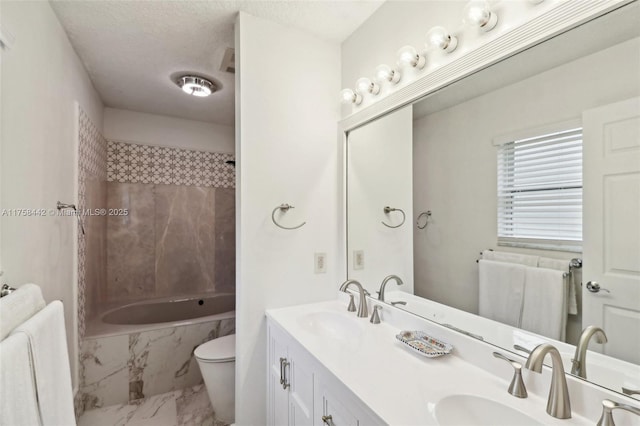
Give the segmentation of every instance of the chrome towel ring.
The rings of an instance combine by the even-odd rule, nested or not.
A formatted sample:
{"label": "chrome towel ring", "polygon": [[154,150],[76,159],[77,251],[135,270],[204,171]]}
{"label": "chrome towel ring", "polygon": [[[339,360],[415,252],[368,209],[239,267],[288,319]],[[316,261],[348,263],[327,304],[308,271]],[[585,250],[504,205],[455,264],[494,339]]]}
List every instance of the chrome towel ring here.
{"label": "chrome towel ring", "polygon": [[292,227],[287,227],[279,224],[276,220],[275,215],[278,210],[282,211],[283,213],[288,211],[289,209],[294,208],[294,206],[287,204],[282,204],[273,209],[271,217],[274,224],[280,228],[287,230],[292,230],[297,229],[301,227],[307,223],[303,221],[300,225]]}
{"label": "chrome towel ring", "polygon": [[[416,226],[417,224],[418,229],[424,229],[427,227],[429,218],[431,217],[431,211],[429,210],[430,211],[421,212],[418,217],[416,221]],[[427,217],[426,218],[423,226],[420,226],[420,221],[423,216]]]}
{"label": "chrome towel ring", "polygon": [[402,220],[400,224],[393,226],[395,225],[390,225],[388,224],[383,221],[381,223],[386,226],[390,228],[398,228],[404,224],[406,219],[406,217],[405,213],[402,209],[389,207],[390,206],[385,206],[383,210],[385,214],[389,214],[390,212],[399,211],[402,215]]}

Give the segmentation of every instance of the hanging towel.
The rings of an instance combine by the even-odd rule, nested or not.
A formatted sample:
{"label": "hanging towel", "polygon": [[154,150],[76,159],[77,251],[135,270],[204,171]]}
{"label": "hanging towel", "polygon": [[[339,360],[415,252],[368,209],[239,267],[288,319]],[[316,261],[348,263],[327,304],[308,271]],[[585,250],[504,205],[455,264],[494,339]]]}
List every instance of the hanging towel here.
{"label": "hanging towel", "polygon": [[519,328],[524,292],[525,266],[517,264],[491,261],[482,259],[479,262],[479,314],[483,317],[501,322]]}
{"label": "hanging towel", "polygon": [[538,263],[538,267],[563,271],[570,274],[567,276],[568,294],[567,301],[568,305],[567,309],[569,314],[573,315],[577,315],[578,312],[576,291],[574,278],[574,274],[570,273],[569,260],[562,260],[540,257]]}
{"label": "hanging towel", "polygon": [[567,293],[566,282],[561,271],[543,268],[535,268],[525,267],[525,281],[524,300],[522,314],[521,328],[553,339],[564,341],[567,316]]}
{"label": "hanging towel", "polygon": [[8,337],[0,342],[0,425],[25,426],[41,425],[38,409],[36,391],[31,360],[29,353],[29,341],[26,335],[20,333]]}
{"label": "hanging towel", "polygon": [[34,284],[24,284],[8,295],[4,297],[0,298],[0,341],[9,335],[13,329],[24,322],[36,313],[45,307],[45,302],[42,296],[40,287]]}
{"label": "hanging towel", "polygon": [[538,256],[527,255],[515,253],[504,252],[489,250],[484,250],[482,253],[482,259],[500,262],[505,262],[526,265],[524,266],[536,267],[538,264]]}
{"label": "hanging towel", "polygon": [[41,419],[43,425],[76,425],[75,419],[70,370],[62,301],[53,301],[44,308],[14,330],[12,335],[23,334],[29,339],[30,352],[35,378]]}

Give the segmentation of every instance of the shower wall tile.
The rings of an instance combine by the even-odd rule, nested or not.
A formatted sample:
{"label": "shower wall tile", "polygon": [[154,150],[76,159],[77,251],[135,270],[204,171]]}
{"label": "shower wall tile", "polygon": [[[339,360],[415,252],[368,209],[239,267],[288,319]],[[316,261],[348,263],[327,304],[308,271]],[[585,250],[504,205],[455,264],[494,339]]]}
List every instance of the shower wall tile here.
{"label": "shower wall tile", "polygon": [[211,188],[170,185],[157,185],[155,195],[156,204],[155,213],[156,238],[155,243],[156,257],[155,270],[157,295],[190,294],[215,291],[214,277],[216,242],[215,237],[216,215],[215,208],[216,188]]}
{"label": "shower wall tile", "polygon": [[132,183],[148,183],[223,188],[235,188],[235,168],[225,162],[234,158],[233,154],[199,151],[168,147],[164,147],[109,141],[107,148],[107,178],[109,182]]}
{"label": "shower wall tile", "polygon": [[107,186],[108,209],[126,209],[129,213],[125,215],[107,215],[107,279],[108,297],[109,301],[137,299],[155,295],[155,235],[156,229],[154,224],[155,206],[155,186],[151,184],[122,184],[109,182]]}
{"label": "shower wall tile", "polygon": [[128,402],[129,381],[129,369],[127,363],[129,356],[129,335],[112,336],[95,339],[85,339],[81,347],[81,362],[80,366],[81,384],[81,391],[84,396],[83,400],[85,410]]}
{"label": "shower wall tile", "polygon": [[[84,337],[86,326],[86,318],[91,316],[100,293],[106,285],[106,270],[104,266],[103,256],[106,245],[106,229],[98,218],[87,223],[88,216],[81,216],[85,226],[85,234],[81,232],[80,224],[78,224],[78,286],[77,290],[78,298],[77,308],[78,324],[78,334],[80,341]],[[78,203],[77,208],[81,212],[88,208],[106,208],[106,192],[103,184],[107,177],[106,163],[107,159],[107,142],[86,113],[80,107],[78,119]]]}
{"label": "shower wall tile", "polygon": [[235,191],[231,189],[226,189],[220,188],[216,189],[215,202],[215,281],[215,286],[216,292],[235,292]]}

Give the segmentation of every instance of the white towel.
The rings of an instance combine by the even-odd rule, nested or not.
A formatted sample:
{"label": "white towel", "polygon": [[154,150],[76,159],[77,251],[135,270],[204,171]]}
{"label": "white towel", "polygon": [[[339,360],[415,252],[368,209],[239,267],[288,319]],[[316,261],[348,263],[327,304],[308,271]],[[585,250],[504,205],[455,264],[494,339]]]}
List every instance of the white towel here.
{"label": "white towel", "polygon": [[504,262],[520,264],[527,266],[534,267],[538,266],[538,256],[527,255],[515,253],[503,252],[490,250],[486,250],[482,252],[482,259],[500,262]]}
{"label": "white towel", "polygon": [[[550,269],[559,270],[568,273],[570,272],[569,264],[570,260],[562,260],[540,257],[538,263],[538,267]],[[569,292],[567,301],[568,305],[568,314],[577,315],[578,312],[576,291],[574,278],[573,274],[569,274],[567,279],[568,289]]]}
{"label": "white towel", "polygon": [[41,425],[36,396],[36,391],[29,351],[29,341],[26,335],[19,333],[0,341],[0,425],[25,426]]}
{"label": "white towel", "polygon": [[525,288],[522,315],[521,328],[553,339],[564,341],[567,316],[567,292],[566,281],[563,277],[563,272],[544,268],[535,268],[525,267]]}
{"label": "white towel", "polygon": [[34,284],[24,284],[15,291],[4,297],[0,298],[0,341],[9,335],[13,329],[24,322],[36,313],[45,307],[45,302],[42,296],[40,287]]}
{"label": "white towel", "polygon": [[34,367],[36,386],[42,424],[59,426],[76,425],[75,419],[69,360],[67,345],[62,301],[54,301],[14,330],[12,335],[23,333],[27,336],[30,345],[31,361]]}
{"label": "white towel", "polygon": [[499,262],[481,259],[479,263],[479,314],[484,317],[498,321],[519,328],[524,292],[525,266],[511,263]]}

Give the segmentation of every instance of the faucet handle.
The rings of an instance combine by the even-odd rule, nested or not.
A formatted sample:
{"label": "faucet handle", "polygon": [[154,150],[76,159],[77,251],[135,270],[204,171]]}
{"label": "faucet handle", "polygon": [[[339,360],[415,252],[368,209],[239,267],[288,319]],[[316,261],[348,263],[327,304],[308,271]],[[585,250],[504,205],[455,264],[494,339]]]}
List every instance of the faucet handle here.
{"label": "faucet handle", "polygon": [[501,359],[511,364],[514,369],[514,374],[511,382],[507,391],[512,395],[519,398],[527,398],[528,394],[523,380],[521,372],[522,368],[522,364],[515,360],[509,358],[497,352],[493,352],[493,356],[497,358]]}
{"label": "faucet handle", "polygon": [[613,409],[620,409],[631,412],[635,414],[640,416],[640,409],[626,404],[622,404],[605,398],[602,402],[603,407],[602,414],[596,426],[615,426],[612,413]]}
{"label": "faucet handle", "polygon": [[383,308],[379,305],[375,305],[373,308],[373,314],[371,315],[370,322],[373,324],[378,324],[382,321],[380,321],[379,313],[378,312]]}
{"label": "faucet handle", "polygon": [[347,310],[350,312],[354,312],[356,311],[356,307],[354,301],[354,296],[353,294],[349,294],[350,299],[349,304]]}

